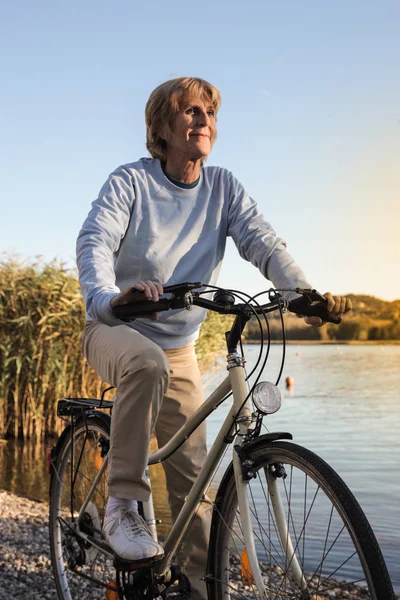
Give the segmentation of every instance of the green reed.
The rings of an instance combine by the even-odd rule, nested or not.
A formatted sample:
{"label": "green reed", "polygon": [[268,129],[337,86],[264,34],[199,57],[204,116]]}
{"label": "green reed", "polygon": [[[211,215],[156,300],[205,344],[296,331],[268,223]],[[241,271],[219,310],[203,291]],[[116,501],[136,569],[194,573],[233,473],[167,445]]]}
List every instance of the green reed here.
{"label": "green reed", "polygon": [[[60,263],[22,262],[11,257],[0,261],[0,437],[42,438],[47,435],[59,433],[64,424],[56,416],[57,400],[64,396],[98,397],[106,386],[89,366],[81,353],[81,334],[85,321],[85,313],[76,274]],[[210,313],[203,326],[196,348],[201,370],[209,369],[215,361],[217,355],[224,347],[224,333],[231,319]]]}

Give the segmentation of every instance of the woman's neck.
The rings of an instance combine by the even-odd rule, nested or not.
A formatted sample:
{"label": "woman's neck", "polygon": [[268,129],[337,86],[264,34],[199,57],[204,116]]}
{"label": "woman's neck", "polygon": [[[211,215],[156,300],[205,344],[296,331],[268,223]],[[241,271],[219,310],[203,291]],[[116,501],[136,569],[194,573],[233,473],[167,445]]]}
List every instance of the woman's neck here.
{"label": "woman's neck", "polygon": [[188,183],[188,184],[196,182],[199,178],[202,164],[202,159],[194,160],[181,160],[178,158],[167,157],[167,161],[163,166],[165,172],[171,177],[183,183]]}

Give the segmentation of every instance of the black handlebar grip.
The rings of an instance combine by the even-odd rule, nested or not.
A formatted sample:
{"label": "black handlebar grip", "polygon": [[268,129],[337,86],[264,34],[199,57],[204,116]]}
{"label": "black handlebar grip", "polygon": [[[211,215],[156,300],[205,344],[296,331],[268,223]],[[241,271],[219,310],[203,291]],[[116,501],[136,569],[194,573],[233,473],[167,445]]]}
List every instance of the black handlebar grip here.
{"label": "black handlebar grip", "polygon": [[309,306],[307,312],[304,314],[307,316],[316,316],[321,318],[323,322],[328,322],[334,324],[340,324],[342,318],[328,311],[325,304],[317,302],[319,303],[314,303]]}
{"label": "black handlebar grip", "polygon": [[114,307],[112,310],[114,316],[123,321],[128,321],[133,320],[136,318],[168,310],[171,306],[171,300],[166,298],[165,299],[161,299],[157,302],[150,300],[143,300]]}
{"label": "black handlebar grip", "polygon": [[340,324],[342,319],[338,316],[328,311],[325,303],[319,302],[314,302],[310,304],[306,297],[299,297],[289,302],[288,310],[302,316],[316,316],[321,318],[323,322],[328,322],[334,324]]}

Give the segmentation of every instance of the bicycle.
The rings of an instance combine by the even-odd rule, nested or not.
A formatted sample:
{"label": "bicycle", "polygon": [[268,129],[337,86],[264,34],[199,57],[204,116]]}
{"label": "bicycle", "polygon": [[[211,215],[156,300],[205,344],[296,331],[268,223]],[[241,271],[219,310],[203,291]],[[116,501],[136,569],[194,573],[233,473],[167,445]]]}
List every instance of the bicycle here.
{"label": "bicycle", "polygon": [[[121,320],[128,321],[145,314],[173,308],[188,309],[197,306],[235,317],[230,331],[226,333],[228,376],[166,445],[151,454],[147,464],[152,465],[168,458],[202,422],[232,394],[233,403],[186,501],[165,542],[163,560],[138,565],[119,560],[102,540],[101,531],[107,497],[107,470],[110,429],[112,402],[102,399],[64,398],[58,402],[58,415],[69,422],[50,454],[50,540],[53,571],[60,600],[103,598],[126,600],[181,599],[190,597],[190,583],[173,561],[193,515],[227,448],[233,444],[232,461],[222,478],[214,503],[207,568],[204,575],[210,600],[257,598],[268,600],[319,600],[331,598],[361,600],[393,600],[395,596],[381,551],[364,513],[346,485],[328,464],[312,452],[292,442],[292,435],[287,432],[263,433],[264,417],[279,410],[281,398],[277,385],[282,373],[285,351],[284,335],[281,369],[275,384],[258,381],[269,355],[270,343],[267,314],[278,310],[284,332],[283,313],[288,310],[301,315],[316,315],[327,321],[338,323],[340,319],[328,313],[322,296],[314,290],[296,290],[301,296],[288,303],[276,290],[269,290],[269,301],[262,305],[242,293],[214,288],[213,300],[204,297],[212,288],[195,282],[165,288],[158,303],[143,301],[118,307],[113,311]],[[261,333],[260,355],[253,371],[260,370],[251,389],[247,387],[243,357],[238,348],[246,324],[253,315],[259,321]],[[157,540],[157,530],[151,497],[148,503],[139,503],[139,509]],[[265,344],[261,322],[266,322],[267,339]],[[88,595],[82,595],[85,581]]]}

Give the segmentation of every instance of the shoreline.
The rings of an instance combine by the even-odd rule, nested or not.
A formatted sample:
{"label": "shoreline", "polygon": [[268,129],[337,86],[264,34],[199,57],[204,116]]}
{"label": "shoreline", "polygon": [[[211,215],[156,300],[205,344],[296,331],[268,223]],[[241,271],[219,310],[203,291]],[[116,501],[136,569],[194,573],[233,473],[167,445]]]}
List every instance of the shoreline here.
{"label": "shoreline", "polygon": [[[6,491],[0,489],[0,535],[2,542],[0,546],[0,588],[7,591],[7,597],[13,600],[19,599],[24,600],[58,600],[51,568],[48,529],[48,502],[29,498]],[[338,586],[333,589],[329,596],[333,600],[343,600],[347,598],[351,600],[363,600],[368,597],[365,593],[365,588],[345,585],[344,589],[341,583],[337,582]],[[235,575],[235,581],[234,585],[244,597],[247,591],[241,580],[238,566],[233,564]],[[277,569],[270,570],[265,566],[268,577],[271,581],[275,580]],[[82,600],[86,597],[86,586],[88,593],[90,588],[80,581]]]}

